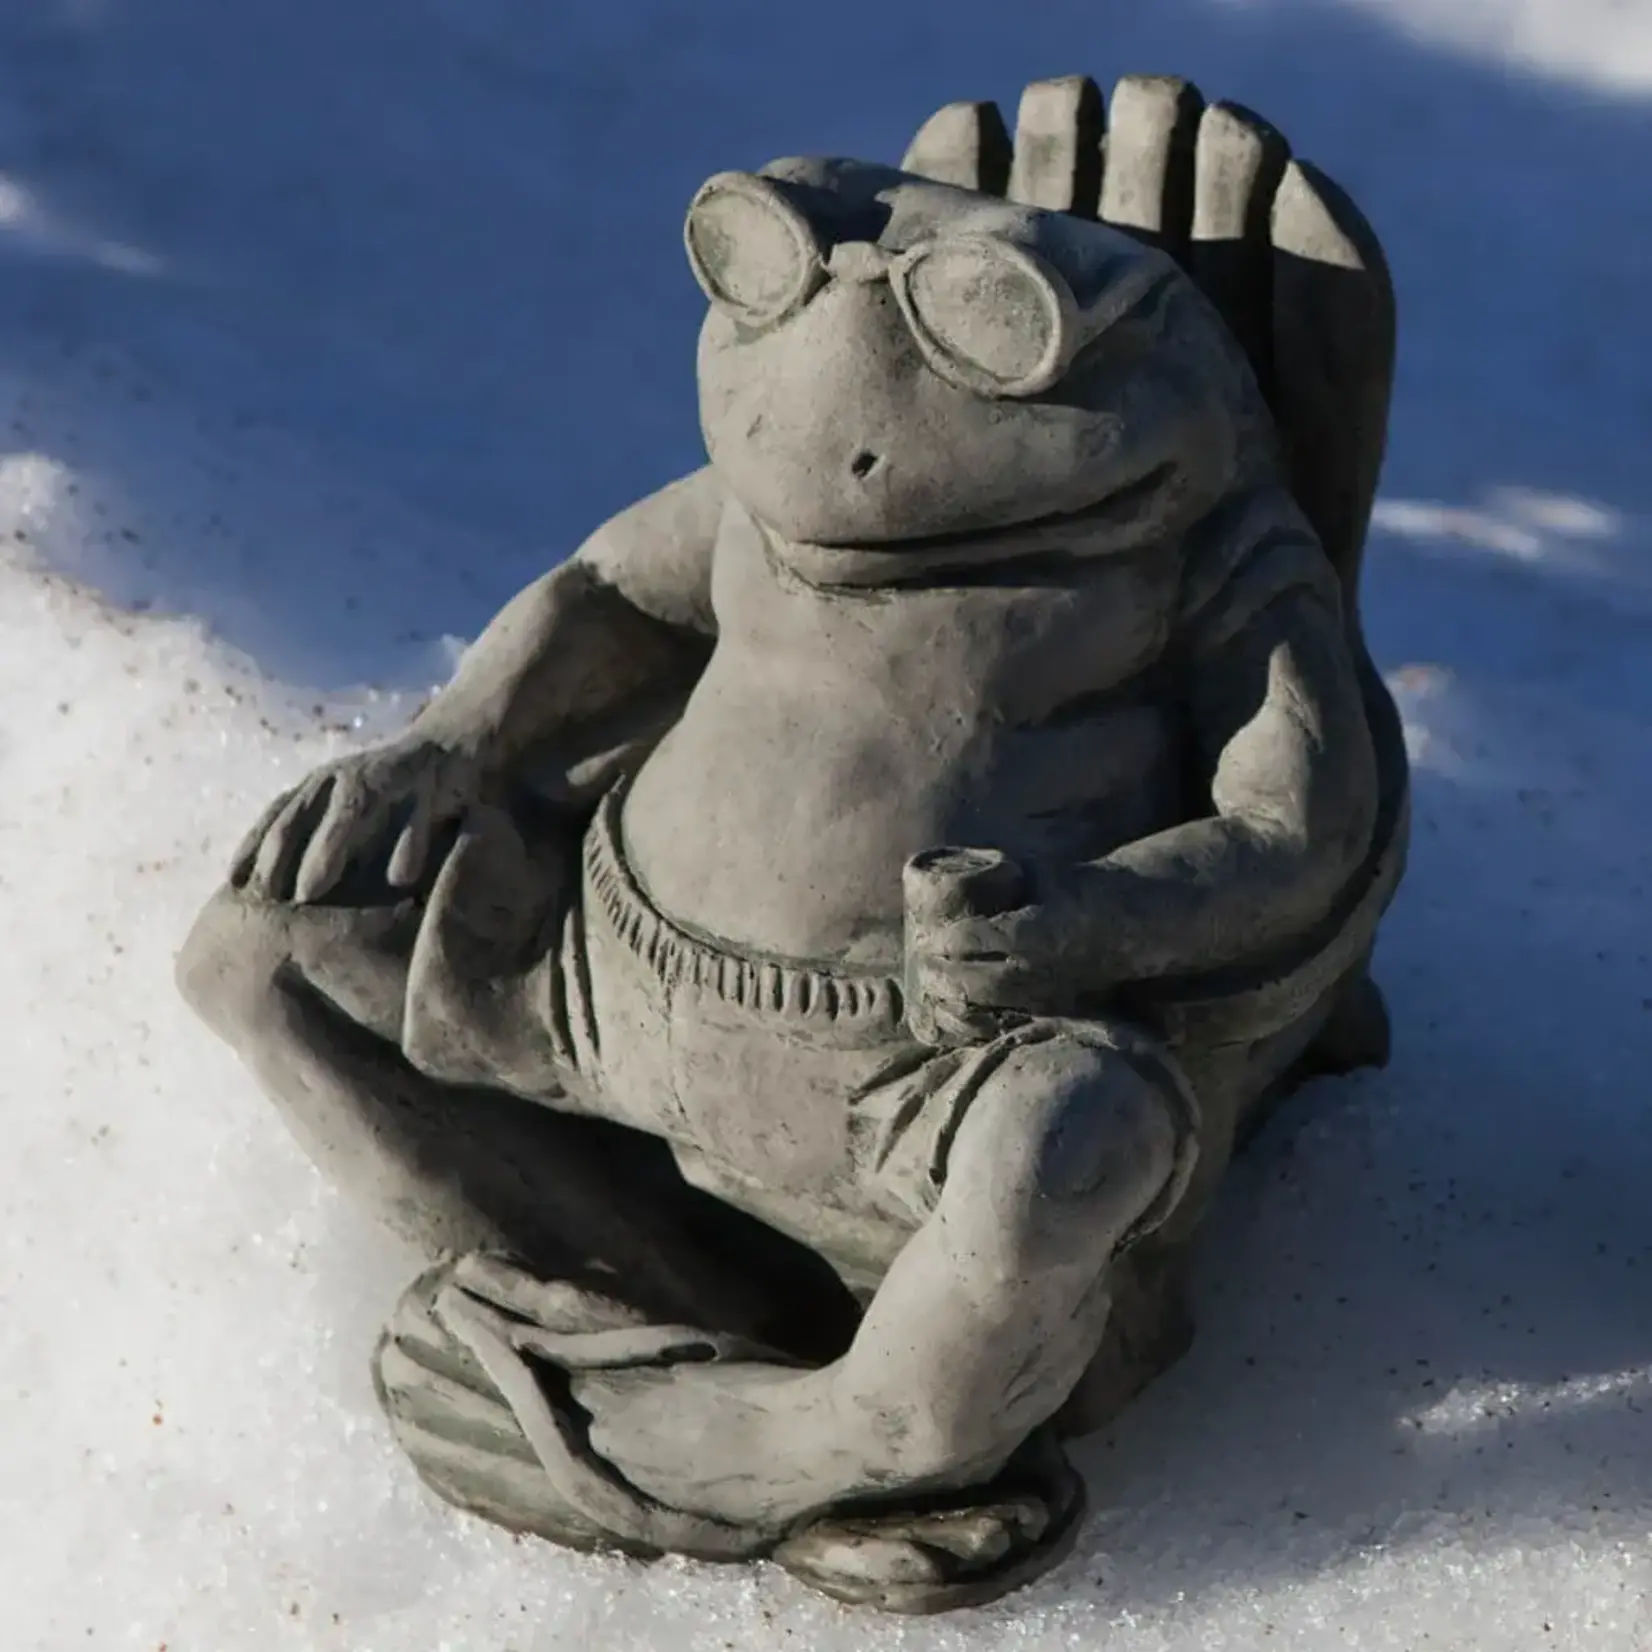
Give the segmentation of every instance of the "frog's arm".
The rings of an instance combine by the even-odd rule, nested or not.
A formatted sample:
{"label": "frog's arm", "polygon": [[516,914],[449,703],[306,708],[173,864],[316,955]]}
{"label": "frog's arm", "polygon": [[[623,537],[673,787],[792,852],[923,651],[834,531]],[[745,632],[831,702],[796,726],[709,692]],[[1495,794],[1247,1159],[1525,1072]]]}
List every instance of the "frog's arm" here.
{"label": "frog's arm", "polygon": [[624,742],[629,730],[670,719],[703,669],[716,639],[710,594],[712,562],[724,500],[721,484],[707,467],[632,505],[595,531],[571,557],[509,601],[464,656],[456,674],[415,720],[416,731],[475,750],[495,776],[555,748],[566,747],[570,762],[582,751]]}
{"label": "frog's arm", "polygon": [[1378,774],[1355,665],[1341,616],[1338,592],[1317,545],[1284,546],[1272,563],[1304,572],[1271,582],[1261,568],[1188,629],[1186,699],[1202,773],[1208,778],[1209,813],[1075,869],[1087,960],[1106,984],[1196,974],[1248,960],[1301,936],[1330,913],[1370,852],[1378,804]]}

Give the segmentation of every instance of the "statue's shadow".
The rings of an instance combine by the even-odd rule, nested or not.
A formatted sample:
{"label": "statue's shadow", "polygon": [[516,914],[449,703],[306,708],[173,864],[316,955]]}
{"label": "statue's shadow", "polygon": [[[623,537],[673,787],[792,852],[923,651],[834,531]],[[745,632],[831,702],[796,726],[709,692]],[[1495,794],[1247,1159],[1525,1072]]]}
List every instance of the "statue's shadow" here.
{"label": "statue's shadow", "polygon": [[[1642,1541],[1652,1506],[1652,1211],[1643,1097],[1652,1062],[1652,973],[1647,964],[1644,858],[1631,834],[1603,846],[1597,831],[1648,788],[1630,772],[1596,799],[1597,815],[1534,823],[1518,792],[1448,780],[1419,767],[1416,861],[1377,961],[1396,1021],[1396,1060],[1385,1072],[1311,1085],[1294,1097],[1235,1167],[1201,1243],[1198,1341],[1185,1362],[1146,1393],[1109,1432],[1077,1447],[1097,1511],[1077,1558],[1046,1587],[1109,1607],[1163,1607],[1180,1595],[1304,1580],[1429,1543],[1463,1546],[1479,1556],[1564,1542]],[[1587,754],[1599,724],[1566,707],[1575,750]],[[1510,757],[1518,730],[1487,719],[1488,750]],[[1611,886],[1639,893],[1627,912],[1600,893]]]}
{"label": "statue's shadow", "polygon": [[[879,0],[845,0],[821,30],[789,8],[710,7],[687,21],[672,4],[551,7],[498,26],[484,13],[410,52],[393,6],[347,26],[324,7],[297,29],[287,0],[142,9],[116,3],[1,20],[0,374],[27,355],[38,392],[0,432],[0,456],[38,455],[75,473],[82,519],[38,548],[125,601],[195,614],[273,673],[311,685],[428,685],[443,633],[471,636],[506,597],[612,511],[700,461],[691,371],[701,301],[678,249],[689,194],[709,173],[800,150],[895,158],[930,110],[961,96],[1014,100],[1026,79],[1076,70],[1177,72],[1262,111],[1349,188],[1385,239],[1401,309],[1400,372],[1387,492],[1477,510],[1484,487],[1507,483],[1647,511],[1652,487],[1626,430],[1642,415],[1635,375],[1648,353],[1647,312],[1631,272],[1646,266],[1652,214],[1622,157],[1645,152],[1652,115],[1632,98],[1601,99],[1422,46],[1348,6],[1235,7],[1185,0],[1098,13],[1078,0],[1020,9],[962,5],[898,21]],[[241,63],[237,74],[195,74],[195,61]]]}

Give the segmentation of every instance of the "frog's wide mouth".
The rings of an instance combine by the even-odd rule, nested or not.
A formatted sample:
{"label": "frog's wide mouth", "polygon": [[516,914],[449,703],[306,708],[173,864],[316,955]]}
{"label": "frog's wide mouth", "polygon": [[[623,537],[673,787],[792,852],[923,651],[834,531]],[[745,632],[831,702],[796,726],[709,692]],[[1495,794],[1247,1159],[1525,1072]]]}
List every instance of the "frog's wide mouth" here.
{"label": "frog's wide mouth", "polygon": [[800,542],[787,539],[769,524],[758,521],[775,555],[790,570],[814,585],[894,586],[932,582],[947,573],[1036,558],[1077,560],[1135,548],[1164,534],[1183,494],[1172,485],[1179,466],[1167,460],[1095,504],[1076,510],[1013,520],[976,529],[886,542]]}

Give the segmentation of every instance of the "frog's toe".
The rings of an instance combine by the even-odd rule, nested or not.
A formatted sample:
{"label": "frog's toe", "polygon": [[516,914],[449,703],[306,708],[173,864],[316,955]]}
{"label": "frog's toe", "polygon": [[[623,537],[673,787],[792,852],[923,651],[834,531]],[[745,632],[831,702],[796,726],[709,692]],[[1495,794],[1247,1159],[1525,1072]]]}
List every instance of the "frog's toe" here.
{"label": "frog's toe", "polygon": [[1084,1483],[1051,1437],[1038,1434],[990,1485],[904,1507],[828,1515],[798,1530],[776,1549],[772,1558],[795,1577],[835,1599],[903,1614],[929,1614],[986,1604],[1028,1584],[1058,1565],[1072,1549],[1086,1506]]}

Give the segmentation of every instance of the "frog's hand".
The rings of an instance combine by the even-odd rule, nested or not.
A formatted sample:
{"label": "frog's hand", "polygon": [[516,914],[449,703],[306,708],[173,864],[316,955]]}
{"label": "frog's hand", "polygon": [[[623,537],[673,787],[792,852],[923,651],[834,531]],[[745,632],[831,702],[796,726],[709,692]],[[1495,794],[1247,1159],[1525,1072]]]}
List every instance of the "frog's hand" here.
{"label": "frog's hand", "polygon": [[1076,76],[1033,83],[1022,94],[1013,143],[997,107],[987,102],[949,104],[922,126],[901,164],[909,172],[1118,226],[1176,256],[1217,306],[1246,350],[1281,427],[1293,491],[1315,527],[1343,583],[1356,627],[1359,565],[1385,444],[1394,359],[1394,299],[1388,269],[1375,233],[1340,189],[1310,165],[1293,159],[1283,137],[1259,117],[1232,103],[1211,104],[1188,82],[1165,77],[1125,76],[1106,103],[1092,78]]}

